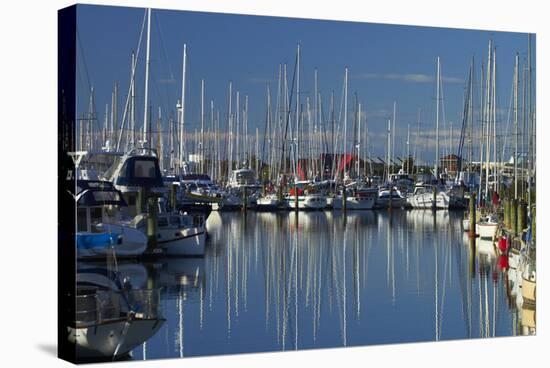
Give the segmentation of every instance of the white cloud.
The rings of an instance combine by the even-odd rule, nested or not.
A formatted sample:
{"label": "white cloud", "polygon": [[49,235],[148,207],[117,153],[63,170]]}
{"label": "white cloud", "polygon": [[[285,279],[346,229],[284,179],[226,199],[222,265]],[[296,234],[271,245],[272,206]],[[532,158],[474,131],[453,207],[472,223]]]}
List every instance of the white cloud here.
{"label": "white cloud", "polygon": [[[379,79],[394,80],[413,83],[435,83],[435,77],[432,75],[417,73],[407,73],[403,74],[395,73],[388,73],[384,74],[374,73],[364,73],[356,75],[356,78],[363,79]],[[464,83],[464,80],[460,78],[446,76],[442,76],[442,82],[448,83],[459,84]]]}

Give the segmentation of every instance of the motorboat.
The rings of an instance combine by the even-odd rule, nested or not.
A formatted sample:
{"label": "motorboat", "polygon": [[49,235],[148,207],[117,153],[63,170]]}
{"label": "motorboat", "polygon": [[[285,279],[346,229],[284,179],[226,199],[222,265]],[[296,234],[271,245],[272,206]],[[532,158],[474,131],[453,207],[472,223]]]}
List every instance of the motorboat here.
{"label": "motorboat", "polygon": [[398,189],[391,187],[393,188],[383,188],[379,190],[378,197],[376,201],[376,208],[388,208],[390,204],[390,197],[391,199],[391,208],[400,208],[404,207],[407,203],[406,199],[401,193]]}
{"label": "motorboat", "polygon": [[[434,185],[428,184],[419,184],[414,187],[413,193],[407,199],[408,205],[413,208],[418,209],[448,209],[450,202],[450,197],[443,188]],[[435,192],[435,204],[434,201],[434,190]]]}
{"label": "motorboat", "polygon": [[121,193],[113,187],[112,183],[103,181],[77,180],[75,200],[77,204],[77,230],[76,237],[77,259],[104,257],[110,250],[114,250],[119,258],[141,256],[147,248],[147,237],[141,232],[131,227],[119,224],[120,219],[120,209],[125,207],[126,205]]}
{"label": "motorboat", "polygon": [[487,239],[495,240],[497,232],[499,225],[497,217],[494,213],[480,218],[480,221],[476,225],[476,232],[480,238]]}

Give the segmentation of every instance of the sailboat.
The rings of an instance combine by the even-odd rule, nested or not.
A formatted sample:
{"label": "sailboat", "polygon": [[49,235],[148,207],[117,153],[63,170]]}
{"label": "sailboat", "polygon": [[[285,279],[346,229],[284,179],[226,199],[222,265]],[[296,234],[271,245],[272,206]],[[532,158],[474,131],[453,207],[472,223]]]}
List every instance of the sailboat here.
{"label": "sailboat", "polygon": [[436,79],[436,141],[434,173],[435,181],[432,183],[418,183],[415,187],[412,195],[406,199],[411,208],[426,209],[448,209],[457,206],[461,202],[454,198],[452,193],[447,192],[446,188],[441,182],[439,170],[439,123],[440,101],[441,73],[440,58],[437,57],[436,66],[437,64]]}
{"label": "sailboat", "polygon": [[129,226],[117,225],[109,225],[120,220],[120,208],[127,206],[120,192],[114,188],[111,182],[77,180],[77,193],[74,198],[77,203],[77,232],[76,236],[77,254],[77,259],[104,257],[112,250],[120,257],[136,257],[143,254],[147,246],[147,237],[141,232]]}

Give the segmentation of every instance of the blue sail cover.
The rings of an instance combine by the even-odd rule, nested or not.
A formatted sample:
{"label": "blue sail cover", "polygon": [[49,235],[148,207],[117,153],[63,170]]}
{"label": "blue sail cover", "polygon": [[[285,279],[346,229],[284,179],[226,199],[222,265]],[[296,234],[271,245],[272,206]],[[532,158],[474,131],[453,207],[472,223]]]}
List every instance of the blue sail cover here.
{"label": "blue sail cover", "polygon": [[77,249],[87,249],[108,248],[112,244],[116,244],[118,240],[118,235],[114,233],[91,233],[84,232],[80,233],[77,233],[76,238]]}

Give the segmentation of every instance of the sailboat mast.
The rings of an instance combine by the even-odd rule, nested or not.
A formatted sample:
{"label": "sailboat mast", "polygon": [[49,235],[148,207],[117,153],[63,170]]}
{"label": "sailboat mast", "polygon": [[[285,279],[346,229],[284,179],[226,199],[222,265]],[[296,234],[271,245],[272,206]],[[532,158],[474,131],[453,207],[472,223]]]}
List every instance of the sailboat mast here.
{"label": "sailboat mast", "polygon": [[344,87],[344,127],[343,132],[344,148],[343,163],[344,179],[345,179],[347,172],[346,158],[347,150],[347,114],[348,104],[347,106],[348,100],[348,69],[346,66],[345,70]]}
{"label": "sailboat mast", "polygon": [[[393,106],[393,115],[391,132],[390,159],[389,164],[391,168],[391,161],[393,161],[394,154],[395,148],[395,136],[396,128],[395,130],[396,120],[396,101],[394,101]],[[388,180],[390,177],[391,173],[389,170],[388,175]]]}
{"label": "sailboat mast", "polygon": [[179,143],[179,161],[180,171],[182,171],[185,156],[184,147],[185,147],[184,142],[185,113],[185,93],[186,75],[186,71],[187,49],[186,44],[184,44],[183,47],[182,77],[181,101],[180,112],[180,129],[179,134],[180,132]]}
{"label": "sailboat mast", "polygon": [[[299,137],[300,115],[300,43],[297,46],[297,56],[296,79],[296,132],[295,141],[296,139],[295,146],[295,176],[297,173],[299,158]],[[296,176],[295,180],[298,180]]]}
{"label": "sailboat mast", "polygon": [[131,97],[130,103],[131,101],[130,116],[130,126],[131,146],[132,148],[135,144],[135,89],[135,77],[136,61],[135,54],[132,50],[132,56],[131,60],[132,64],[132,71],[130,91]]}
{"label": "sailboat mast", "polygon": [[357,110],[357,122],[358,126],[357,131],[357,172],[356,174],[358,178],[360,175],[361,168],[360,161],[361,155],[360,157],[361,151],[361,103],[358,103]]}
{"label": "sailboat mast", "polygon": [[144,147],[146,146],[147,140],[148,115],[148,106],[149,102],[148,97],[149,70],[150,64],[150,42],[151,20],[151,8],[147,8],[147,31],[146,54],[146,58],[145,81],[144,104],[144,116],[143,133]]}
{"label": "sailboat mast", "polygon": [[518,98],[519,80],[518,76],[519,60],[519,56],[516,52],[514,72],[514,133],[515,139],[514,162],[514,197],[517,201],[518,195],[518,171],[517,173],[518,167],[517,163],[518,159]]}
{"label": "sailboat mast", "polygon": [[438,167],[439,159],[439,113],[440,91],[440,58],[438,55],[437,59],[436,86],[436,146],[435,159],[434,172],[437,181],[439,177]]}
{"label": "sailboat mast", "polygon": [[488,61],[487,67],[486,86],[485,115],[486,133],[486,156],[485,179],[485,196],[487,196],[489,191],[489,178],[490,170],[489,166],[490,160],[490,134],[491,122],[490,115],[492,102],[491,97],[491,92],[492,88],[491,84],[492,58],[492,41],[489,42]]}
{"label": "sailboat mast", "polygon": [[204,79],[201,79],[201,134],[199,147],[200,149],[200,169],[201,173],[204,173],[204,119]]}

